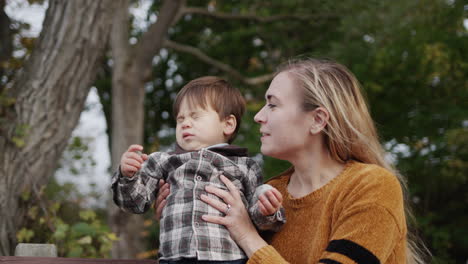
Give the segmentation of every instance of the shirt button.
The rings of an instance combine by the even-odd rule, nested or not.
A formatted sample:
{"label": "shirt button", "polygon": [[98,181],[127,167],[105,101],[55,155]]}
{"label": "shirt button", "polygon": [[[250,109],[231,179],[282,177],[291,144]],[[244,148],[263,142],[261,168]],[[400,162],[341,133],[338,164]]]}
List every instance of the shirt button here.
{"label": "shirt button", "polygon": [[198,228],[199,228],[200,224],[197,222],[195,222],[195,227]]}
{"label": "shirt button", "polygon": [[202,181],[202,177],[200,176],[196,176],[196,180],[198,181]]}

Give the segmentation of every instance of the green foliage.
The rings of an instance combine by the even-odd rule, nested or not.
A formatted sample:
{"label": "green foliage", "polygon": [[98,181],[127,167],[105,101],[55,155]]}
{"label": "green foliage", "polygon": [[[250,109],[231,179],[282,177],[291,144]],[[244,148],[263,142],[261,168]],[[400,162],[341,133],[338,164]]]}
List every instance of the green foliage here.
{"label": "green foliage", "polygon": [[28,134],[29,126],[25,125],[18,125],[15,130],[14,135],[11,139],[15,145],[19,148],[23,147],[25,144],[25,140]]}
{"label": "green foliage", "polygon": [[18,231],[17,235],[17,239],[19,242],[28,243],[32,239],[34,235],[34,231],[23,227],[22,229]]}
{"label": "green foliage", "polygon": [[26,191],[22,196],[22,203],[28,204],[29,208],[25,216],[25,222],[17,234],[17,238],[19,242],[39,243],[51,243],[57,245],[59,256],[66,257],[95,258],[109,258],[112,242],[117,240],[116,235],[110,231],[108,226],[105,223],[105,211],[102,209],[89,209],[79,203],[82,198],[78,196],[75,200],[69,198],[77,195],[77,190],[72,184],[60,185],[53,179],[45,189],[32,195]]}
{"label": "green foliage", "polygon": [[[100,199],[102,196],[91,189],[89,193],[85,193],[72,183],[65,183],[61,184],[54,178],[41,190],[31,189],[24,190],[21,197],[21,207],[26,208],[24,224],[16,235],[19,242],[42,243],[51,243],[57,246],[59,256],[66,257],[95,258],[103,258],[110,257],[110,252],[113,241],[117,240],[116,235],[112,233],[106,223],[106,211],[102,208],[93,208],[87,204],[92,199]],[[70,139],[69,144],[60,163],[65,165],[63,169],[75,176],[82,175],[90,172],[95,164],[88,146],[92,142],[91,138],[74,137]]]}
{"label": "green foliage", "polygon": [[76,175],[90,173],[91,169],[96,166],[96,162],[93,157],[90,151],[89,147],[92,143],[94,139],[90,137],[86,137],[74,136],[70,140],[68,145],[66,151],[62,157],[61,165],[66,165],[66,169],[68,169],[71,174]]}

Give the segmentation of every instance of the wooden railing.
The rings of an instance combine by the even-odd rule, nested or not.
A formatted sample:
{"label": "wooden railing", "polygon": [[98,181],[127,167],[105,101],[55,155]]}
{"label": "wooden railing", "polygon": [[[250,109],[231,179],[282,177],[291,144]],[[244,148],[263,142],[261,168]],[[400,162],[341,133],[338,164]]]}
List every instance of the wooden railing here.
{"label": "wooden railing", "polygon": [[0,264],[72,264],[72,263],[76,264],[80,263],[89,264],[102,264],[106,263],[113,264],[156,264],[159,262],[156,260],[148,260],[126,259],[100,259],[78,258],[65,258],[57,257],[57,251],[55,245],[49,244],[18,244],[15,250],[15,256],[10,256],[0,257]]}

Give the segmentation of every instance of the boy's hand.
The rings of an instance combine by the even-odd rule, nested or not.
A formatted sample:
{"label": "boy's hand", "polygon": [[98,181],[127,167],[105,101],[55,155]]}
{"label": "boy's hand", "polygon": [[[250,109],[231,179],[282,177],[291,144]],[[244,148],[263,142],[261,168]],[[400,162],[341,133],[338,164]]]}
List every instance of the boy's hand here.
{"label": "boy's hand", "polygon": [[269,216],[274,214],[278,211],[281,206],[283,198],[282,197],[281,193],[275,188],[268,190],[264,193],[259,196],[259,200],[258,203],[260,211],[264,216]]}
{"label": "boy's hand", "polygon": [[143,149],[144,148],[140,145],[131,145],[126,152],[122,155],[120,165],[120,169],[122,174],[127,177],[131,177],[141,168],[141,164],[146,160],[148,159],[148,155],[144,154],[140,154]]}

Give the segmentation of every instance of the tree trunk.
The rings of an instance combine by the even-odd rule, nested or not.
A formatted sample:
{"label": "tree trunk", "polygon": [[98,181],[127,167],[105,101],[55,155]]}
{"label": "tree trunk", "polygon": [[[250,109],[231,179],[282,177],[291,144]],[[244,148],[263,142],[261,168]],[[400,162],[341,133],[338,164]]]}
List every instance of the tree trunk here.
{"label": "tree trunk", "polygon": [[[167,0],[163,2],[157,20],[140,39],[136,45],[130,47],[128,35],[128,10],[129,0],[120,0],[118,9],[114,18],[111,44],[114,62],[112,81],[112,112],[111,145],[111,158],[113,171],[118,168],[121,156],[131,144],[143,144],[144,112],[144,106],[145,94],[144,85],[151,77],[153,57],[159,53],[166,35],[169,28],[178,18],[178,13],[184,2],[180,0]],[[143,230],[143,218],[139,215],[134,215],[123,212],[114,205],[108,206],[109,223],[113,231],[118,235],[119,241],[114,244],[112,251],[112,258],[135,258],[137,254],[144,251],[144,242],[141,234]]]}
{"label": "tree trunk", "polygon": [[14,107],[0,111],[14,117],[1,128],[0,147],[0,207],[0,255],[11,255],[14,248],[17,227],[21,224],[21,214],[18,204],[20,194],[25,191],[37,190],[46,183],[55,170],[73,129],[76,125],[105,50],[106,44],[111,27],[111,22],[115,4],[115,0],[82,0],[78,1],[50,0],[41,34],[25,67],[16,77],[13,86],[7,90],[7,95],[15,100]]}

